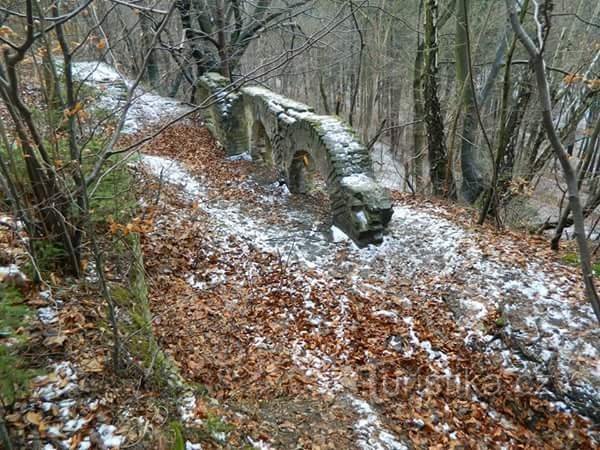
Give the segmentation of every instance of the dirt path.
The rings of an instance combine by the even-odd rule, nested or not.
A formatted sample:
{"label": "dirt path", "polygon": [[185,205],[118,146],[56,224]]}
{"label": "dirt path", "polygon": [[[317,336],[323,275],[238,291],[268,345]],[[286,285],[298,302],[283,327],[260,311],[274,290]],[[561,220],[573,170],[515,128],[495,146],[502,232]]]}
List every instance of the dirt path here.
{"label": "dirt path", "polygon": [[[359,250],[338,231],[331,229],[326,195],[317,190],[307,196],[291,196],[275,175],[245,159],[226,160],[204,128],[192,123],[171,129],[143,149],[140,182],[140,202],[154,221],[154,230],[143,238],[156,334],[188,379],[202,383],[219,402],[207,404],[207,398],[191,399],[181,413],[189,421],[213,421],[216,413],[235,427],[216,431],[202,446],[207,447],[398,449],[412,447],[590,448],[598,437],[600,373],[600,336],[590,307],[584,303],[577,278],[531,238],[472,228],[469,214],[424,200],[398,196],[390,231],[382,246]],[[186,110],[184,106],[144,91],[128,115],[127,131],[133,131]],[[126,81],[107,65],[83,64],[78,74],[106,92],[99,100],[104,109],[118,107]],[[573,408],[594,418],[595,423],[573,413]]]}
{"label": "dirt path", "polygon": [[262,436],[262,448],[339,448],[398,449],[413,446],[509,446],[586,448],[594,428],[591,422],[569,412],[574,405],[591,415],[598,412],[598,335],[591,310],[581,299],[575,278],[547,255],[533,256],[515,239],[471,231],[450,212],[433,205],[398,203],[384,245],[359,251],[336,230],[331,238],[326,199],[320,191],[305,197],[290,196],[271,173],[246,160],[226,160],[204,128],[189,123],[173,129],[145,148],[142,160],[146,172],[143,201],[155,219],[155,230],[146,236],[144,245],[157,335],[187,377],[207,385],[211,395],[222,401],[222,411],[238,427],[228,435],[229,442],[249,442],[245,436]]}

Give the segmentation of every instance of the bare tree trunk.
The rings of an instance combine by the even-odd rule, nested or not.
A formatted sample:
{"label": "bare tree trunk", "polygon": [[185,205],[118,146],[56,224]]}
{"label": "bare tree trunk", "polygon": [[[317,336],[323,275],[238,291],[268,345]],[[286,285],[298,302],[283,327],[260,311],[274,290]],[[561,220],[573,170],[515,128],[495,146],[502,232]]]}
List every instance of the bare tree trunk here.
{"label": "bare tree trunk", "polygon": [[418,37],[417,49],[414,63],[413,82],[413,121],[415,122],[413,126],[413,141],[412,170],[413,184],[418,192],[423,187],[423,157],[422,153],[424,152],[426,139],[424,100],[423,96],[424,92],[423,56],[424,48],[419,35]]}
{"label": "bare tree trunk", "polygon": [[359,37],[359,48],[358,65],[354,82],[354,88],[352,93],[350,106],[348,119],[350,126],[353,126],[353,122],[354,116],[361,79],[362,72],[363,56],[365,45],[363,34],[359,23],[356,17],[355,10],[355,5],[350,1],[351,12],[354,25],[357,33]]}
{"label": "bare tree trunk", "polygon": [[443,121],[439,99],[437,79],[438,71],[438,52],[437,31],[438,9],[438,0],[427,0],[425,6],[425,39],[424,43],[425,57],[424,71],[425,75],[425,119],[427,127],[427,135],[431,182],[433,195],[446,196],[450,190],[452,183],[449,177],[447,154]]}
{"label": "bare tree trunk", "polygon": [[[596,124],[592,135],[586,146],[585,154],[585,158],[578,171],[578,178],[577,182],[579,190],[581,187],[585,176],[591,163],[592,156],[594,155],[594,150],[598,141],[600,133],[600,119]],[[561,237],[565,228],[569,222],[569,216],[571,212],[571,208],[568,205],[563,211],[551,242],[551,248],[554,250],[558,250]],[[587,215],[586,212],[590,212],[594,210],[588,207],[587,203],[586,206],[583,210],[584,219]],[[595,196],[591,196],[592,199]]]}
{"label": "bare tree trunk", "polygon": [[159,67],[156,53],[152,48],[151,50],[153,31],[151,25],[152,23],[146,12],[141,12],[140,25],[142,36],[142,47],[141,49],[142,61],[147,52],[150,52],[150,56],[146,68],[146,77],[153,89],[158,90],[160,87]]}
{"label": "bare tree trunk", "polygon": [[[510,47],[505,55],[497,55],[495,65],[500,61],[505,60],[502,94],[500,102],[500,112],[496,153],[490,185],[485,195],[477,224],[482,225],[490,212],[494,213],[497,223],[500,223],[498,208],[500,203],[499,198],[504,194],[512,177],[515,161],[515,153],[514,149],[525,110],[531,96],[530,79],[526,77],[520,81],[515,104],[509,114],[509,109],[511,101],[513,88],[512,75],[512,61],[518,38],[513,34]],[[527,9],[529,0],[525,0],[521,8],[521,15],[520,20],[522,20]],[[499,46],[506,49],[506,44]]]}
{"label": "bare tree trunk", "polygon": [[319,89],[323,106],[326,115],[330,115],[330,112],[329,101],[325,87],[322,73],[319,73]]}
{"label": "bare tree trunk", "polygon": [[[542,52],[544,48],[538,48],[522,26],[517,15],[515,0],[506,0],[509,17],[513,28],[518,37],[530,56],[530,62],[535,73],[540,104],[542,111],[543,125],[553,150],[561,165],[567,186],[570,206],[572,210],[576,236],[579,252],[581,266],[587,297],[591,304],[598,320],[600,323],[600,303],[594,283],[594,277],[590,253],[585,233],[583,213],[579,193],[576,174],[569,160],[569,156],[561,142],[555,129],[552,117],[552,109],[549,85],[546,76],[546,67]],[[536,16],[535,18],[539,34],[542,34],[541,25]]]}
{"label": "bare tree trunk", "polygon": [[457,86],[462,92],[462,99],[464,110],[463,128],[462,132],[460,156],[463,179],[461,189],[462,197],[469,203],[474,203],[483,190],[483,179],[479,165],[479,161],[475,151],[475,144],[477,124],[477,111],[476,98],[471,81],[471,75],[470,52],[468,34],[468,0],[458,0],[456,12],[456,68]]}
{"label": "bare tree trunk", "polygon": [[4,52],[2,63],[0,67],[0,95],[14,123],[15,131],[21,142],[21,147],[29,180],[37,205],[44,236],[50,240],[61,245],[66,255],[65,259],[72,273],[79,276],[79,264],[80,250],[77,242],[73,240],[75,230],[70,222],[68,194],[59,183],[53,161],[47,151],[46,145],[31,111],[21,98],[21,88],[17,68],[37,38],[35,32],[35,25],[32,0],[26,0],[26,36],[21,46],[15,46],[14,50]]}
{"label": "bare tree trunk", "polygon": [[218,52],[220,60],[220,67],[221,73],[225,78],[231,79],[231,62],[229,59],[229,54],[226,41],[225,28],[224,9],[223,0],[217,0],[215,14],[216,18],[217,34]]}

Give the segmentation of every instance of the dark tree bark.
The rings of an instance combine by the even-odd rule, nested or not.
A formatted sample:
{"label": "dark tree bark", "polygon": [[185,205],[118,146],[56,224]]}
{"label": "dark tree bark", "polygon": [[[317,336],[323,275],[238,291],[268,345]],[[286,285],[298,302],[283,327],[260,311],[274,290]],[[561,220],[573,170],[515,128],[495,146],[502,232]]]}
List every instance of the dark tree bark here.
{"label": "dark tree bark", "polygon": [[438,74],[438,49],[437,36],[438,0],[425,0],[425,28],[424,51],[424,72],[425,80],[424,105],[425,119],[427,130],[428,151],[432,189],[433,195],[444,196],[449,194],[452,183],[451,173],[448,169],[448,155],[445,138],[444,126],[438,92],[437,78]]}
{"label": "dark tree bark", "polygon": [[483,180],[475,145],[477,125],[477,109],[475,93],[471,81],[471,69],[468,31],[468,0],[458,0],[456,11],[456,72],[458,88],[462,93],[463,111],[463,127],[461,137],[460,156],[463,179],[461,187],[462,198],[469,203],[474,203],[479,197],[483,189]]}

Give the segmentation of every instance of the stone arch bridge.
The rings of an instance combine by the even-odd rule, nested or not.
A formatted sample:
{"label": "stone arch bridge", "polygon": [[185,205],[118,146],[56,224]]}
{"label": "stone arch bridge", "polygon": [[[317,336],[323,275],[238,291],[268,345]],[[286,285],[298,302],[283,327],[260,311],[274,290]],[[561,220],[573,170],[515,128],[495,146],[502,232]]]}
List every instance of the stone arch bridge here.
{"label": "stone arch bridge", "polygon": [[205,115],[206,125],[231,156],[249,152],[253,159],[259,159],[278,168],[284,176],[289,189],[293,193],[304,193],[306,189],[306,171],[317,170],[325,180],[331,204],[333,223],[347,234],[360,246],[382,243],[384,230],[392,217],[392,208],[388,192],[375,181],[370,156],[367,150],[350,127],[337,117],[316,114],[311,107],[284,97],[262,87],[253,86],[231,91],[229,81],[217,73],[209,73],[200,78],[198,88],[201,100],[207,100],[210,105]]}

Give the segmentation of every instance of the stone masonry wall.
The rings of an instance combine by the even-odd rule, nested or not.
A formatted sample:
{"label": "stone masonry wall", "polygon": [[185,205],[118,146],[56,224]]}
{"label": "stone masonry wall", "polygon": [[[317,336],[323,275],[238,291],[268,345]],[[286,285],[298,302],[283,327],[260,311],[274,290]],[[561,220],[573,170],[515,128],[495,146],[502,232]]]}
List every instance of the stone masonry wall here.
{"label": "stone masonry wall", "polygon": [[205,115],[207,126],[224,147],[230,156],[247,152],[255,158],[261,158],[279,168],[284,175],[291,193],[303,193],[305,189],[305,155],[309,155],[327,183],[334,223],[347,234],[360,246],[382,242],[384,229],[391,219],[392,209],[388,192],[375,181],[368,151],[351,128],[338,117],[319,115],[309,106],[284,97],[262,87],[244,87],[237,91],[230,92],[228,80],[215,73],[208,73],[201,78],[199,84],[200,98],[210,104]]}

